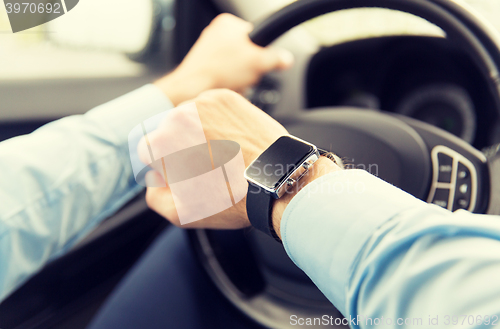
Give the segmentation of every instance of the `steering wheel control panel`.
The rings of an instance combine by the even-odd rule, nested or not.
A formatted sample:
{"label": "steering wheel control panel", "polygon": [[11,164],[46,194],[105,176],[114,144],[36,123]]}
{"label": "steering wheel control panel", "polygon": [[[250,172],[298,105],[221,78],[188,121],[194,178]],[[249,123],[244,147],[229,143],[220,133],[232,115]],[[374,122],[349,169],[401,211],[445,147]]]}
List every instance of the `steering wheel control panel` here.
{"label": "steering wheel control panel", "polygon": [[475,208],[477,195],[477,172],[472,162],[457,152],[443,145],[438,145],[433,148],[431,154],[433,169],[433,177],[428,202],[438,205],[451,211],[462,209],[471,211]]}

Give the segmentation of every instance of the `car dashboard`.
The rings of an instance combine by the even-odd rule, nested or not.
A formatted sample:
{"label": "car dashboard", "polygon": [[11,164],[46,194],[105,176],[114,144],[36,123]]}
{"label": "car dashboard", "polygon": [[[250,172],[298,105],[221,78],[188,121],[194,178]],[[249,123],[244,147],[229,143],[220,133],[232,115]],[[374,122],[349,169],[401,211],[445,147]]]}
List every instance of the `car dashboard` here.
{"label": "car dashboard", "polygon": [[[382,111],[410,117],[430,124],[445,130],[461,138],[479,149],[498,143],[500,138],[497,134],[499,114],[496,110],[484,77],[467,53],[457,48],[447,39],[438,37],[418,36],[385,36],[376,38],[357,40],[321,48],[305,60],[299,58],[299,65],[302,69],[293,68],[294,73],[284,73],[272,74],[264,79],[257,87],[251,99],[255,104],[279,118],[283,108],[281,100],[295,94],[303,94],[301,101],[305,110],[330,107],[349,107],[360,108],[372,111]],[[282,75],[304,75],[303,86],[294,85]]]}
{"label": "car dashboard", "polygon": [[431,124],[452,133],[479,148],[496,143],[493,134],[498,115],[487,90],[487,86],[481,74],[467,54],[456,48],[447,39],[434,37],[410,36],[396,36],[354,41],[335,46],[324,48],[312,57],[307,73],[306,92],[307,108],[334,106],[351,106],[402,114]]}

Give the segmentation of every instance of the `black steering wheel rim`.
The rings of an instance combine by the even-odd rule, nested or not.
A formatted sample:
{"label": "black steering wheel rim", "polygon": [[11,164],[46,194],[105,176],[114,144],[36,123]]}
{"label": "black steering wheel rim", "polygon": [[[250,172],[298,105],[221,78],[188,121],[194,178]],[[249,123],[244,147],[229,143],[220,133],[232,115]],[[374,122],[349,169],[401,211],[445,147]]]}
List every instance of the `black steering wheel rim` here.
{"label": "black steering wheel rim", "polygon": [[[347,9],[372,7],[392,9],[419,16],[440,27],[447,33],[447,37],[456,42],[473,57],[484,76],[488,78],[488,85],[494,98],[496,108],[500,109],[500,80],[499,76],[500,58],[499,43],[495,33],[482,23],[481,19],[458,4],[447,0],[300,0],[275,13],[258,25],[250,35],[251,40],[261,46],[267,46],[290,29],[312,18],[331,12]],[[276,305],[276,296],[246,296],[231,282],[231,278],[218,257],[218,246],[214,246],[210,241],[211,230],[196,230],[189,233],[195,250],[209,276],[222,293],[241,311],[262,325],[275,328],[286,328],[291,327],[289,320],[291,310],[290,305]],[[320,314],[326,314],[325,309],[320,309]],[[245,230],[243,236],[249,235],[249,231]],[[294,314],[298,313],[296,308]]]}
{"label": "black steering wheel rim", "polygon": [[379,8],[390,9],[415,15],[422,18],[439,27],[446,32],[448,38],[459,45],[470,54],[487,80],[490,91],[494,97],[496,108],[500,109],[500,38],[497,32],[485,23],[483,19],[457,2],[445,0],[318,0],[302,0],[293,3],[273,14],[256,26],[250,35],[251,40],[258,45],[267,46],[289,30],[302,23],[316,17],[327,13],[349,9],[362,8]]}

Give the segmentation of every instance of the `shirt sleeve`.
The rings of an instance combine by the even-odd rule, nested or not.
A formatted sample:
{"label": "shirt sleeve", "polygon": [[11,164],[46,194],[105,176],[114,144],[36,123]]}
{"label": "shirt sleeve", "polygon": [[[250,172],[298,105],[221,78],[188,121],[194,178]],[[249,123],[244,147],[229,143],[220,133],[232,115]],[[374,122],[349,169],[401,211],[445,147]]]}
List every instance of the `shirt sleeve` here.
{"label": "shirt sleeve", "polygon": [[500,282],[496,279],[500,270],[500,218],[496,216],[477,215],[460,210],[453,213],[434,205],[428,204],[361,170],[344,170],[327,175],[309,184],[292,199],[282,218],[281,231],[284,247],[291,258],[310,278],[347,319],[352,328],[370,328],[383,324],[388,327],[456,327],[457,321],[470,321],[474,317],[473,327],[492,326],[500,313]]}
{"label": "shirt sleeve", "polygon": [[155,86],[147,85],[139,89],[94,109],[83,115],[71,116],[48,124],[30,134],[14,138],[0,143],[0,299],[4,298],[47,262],[66,251],[100,222],[115,212],[142,189],[134,180],[128,148],[128,136],[133,127],[150,117],[173,107],[167,97]]}

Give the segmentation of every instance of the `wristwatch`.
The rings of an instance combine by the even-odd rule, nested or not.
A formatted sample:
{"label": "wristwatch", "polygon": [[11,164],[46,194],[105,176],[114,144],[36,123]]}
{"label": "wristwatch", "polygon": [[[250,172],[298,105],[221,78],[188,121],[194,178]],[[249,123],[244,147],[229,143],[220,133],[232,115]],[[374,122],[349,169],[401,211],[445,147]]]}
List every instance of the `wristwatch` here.
{"label": "wristwatch", "polygon": [[273,201],[280,198],[286,193],[287,189],[293,188],[319,158],[321,154],[330,152],[319,149],[314,145],[291,135],[287,135],[279,138],[255,160],[249,165],[244,174],[249,184],[246,205],[248,217],[253,227],[280,241],[279,237],[274,230],[271,216]]}

